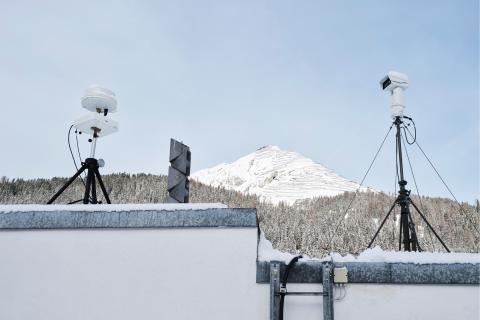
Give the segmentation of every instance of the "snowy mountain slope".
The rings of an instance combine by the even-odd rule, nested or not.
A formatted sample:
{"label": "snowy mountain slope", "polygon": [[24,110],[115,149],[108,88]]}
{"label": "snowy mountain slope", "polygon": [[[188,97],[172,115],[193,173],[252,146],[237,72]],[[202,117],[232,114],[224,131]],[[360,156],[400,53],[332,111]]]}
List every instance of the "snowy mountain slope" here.
{"label": "snowy mountain slope", "polygon": [[[357,190],[360,185],[338,175],[331,170],[295,152],[285,151],[276,146],[266,146],[230,164],[223,163],[211,168],[198,171],[192,175],[193,179],[208,185],[230,189],[245,193],[258,195],[265,201],[276,203],[281,201],[292,204],[297,200],[323,196],[333,196],[344,192]],[[361,191],[368,190],[362,186]]]}

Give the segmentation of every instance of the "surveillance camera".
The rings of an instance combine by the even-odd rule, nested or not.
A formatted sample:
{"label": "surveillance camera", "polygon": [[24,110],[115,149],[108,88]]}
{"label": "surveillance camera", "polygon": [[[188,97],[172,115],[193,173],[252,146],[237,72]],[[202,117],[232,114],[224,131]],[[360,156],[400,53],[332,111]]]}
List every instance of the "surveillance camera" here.
{"label": "surveillance camera", "polygon": [[387,75],[380,80],[380,84],[382,88],[385,92],[386,90],[390,91],[391,97],[391,115],[393,119],[400,118],[404,116],[405,103],[403,93],[408,87],[408,78],[405,74],[398,72],[394,71],[390,71]]}
{"label": "surveillance camera", "polygon": [[408,88],[409,81],[408,83],[408,78],[405,74],[398,72],[394,71],[390,71],[387,75],[380,80],[380,84],[382,88],[382,90],[385,90],[392,91],[397,88],[402,88],[400,89],[404,90]]}

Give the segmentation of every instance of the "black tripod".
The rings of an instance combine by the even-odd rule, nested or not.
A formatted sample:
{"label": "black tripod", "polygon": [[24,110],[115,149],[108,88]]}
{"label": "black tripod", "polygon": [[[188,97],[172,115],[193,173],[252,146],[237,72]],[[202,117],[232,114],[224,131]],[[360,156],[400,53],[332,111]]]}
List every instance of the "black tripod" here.
{"label": "black tripod", "polygon": [[87,178],[85,184],[85,190],[83,199],[82,199],[68,203],[70,204],[76,203],[82,201],[85,205],[90,203],[95,204],[102,203],[97,200],[96,187],[96,181],[97,179],[101,189],[104,197],[107,203],[110,204],[110,199],[100,174],[99,169],[99,164],[97,159],[93,158],[95,152],[96,144],[96,140],[98,137],[95,132],[93,137],[90,158],[85,159],[81,166],[78,170],[67,182],[46,204],[51,204],[74,182],[76,178],[80,176],[87,169]]}
{"label": "black tripod", "polygon": [[440,242],[447,252],[451,252],[430,224],[424,215],[411,199],[410,196],[410,191],[405,188],[408,182],[404,180],[402,150],[402,143],[401,130],[403,122],[401,117],[397,116],[395,119],[394,124],[397,130],[396,136],[397,158],[399,169],[399,173],[400,175],[398,183],[400,188],[398,196],[382,222],[368,246],[370,248],[393,210],[398,204],[401,208],[399,242],[399,251],[402,250],[402,242],[404,251],[422,251],[419,244],[414,224],[410,210],[410,205],[412,205],[416,211],[434,234]]}

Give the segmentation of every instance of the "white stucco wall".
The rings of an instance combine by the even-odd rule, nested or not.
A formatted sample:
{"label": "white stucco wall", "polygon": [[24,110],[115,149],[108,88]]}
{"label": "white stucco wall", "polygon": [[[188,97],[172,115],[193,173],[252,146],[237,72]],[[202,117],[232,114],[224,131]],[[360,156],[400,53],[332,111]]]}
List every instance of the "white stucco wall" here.
{"label": "white stucco wall", "polygon": [[[257,234],[256,228],[192,228],[188,229],[119,229],[0,231],[0,320],[24,319],[116,319],[269,319],[269,285],[255,283]],[[451,286],[347,284],[345,300],[334,302],[335,319],[466,319],[479,320],[480,291],[478,286]],[[286,297],[285,319],[322,319],[322,297],[292,297]],[[288,284],[289,290],[321,290],[321,285]],[[402,311],[408,305],[408,311]]]}
{"label": "white stucco wall", "polygon": [[[480,320],[480,290],[479,286],[439,285],[417,285],[365,284],[348,284],[346,288],[346,295],[343,300],[334,302],[334,310],[335,320],[367,319],[380,320],[416,320],[424,320],[428,319],[437,320],[449,320],[453,319],[472,320]],[[322,297],[302,297],[288,296],[285,301],[285,319],[300,319],[305,320],[322,319]],[[321,291],[322,285],[310,285],[292,284],[287,286],[289,291],[305,291],[309,290]],[[335,292],[338,297],[340,292]]]}
{"label": "white stucco wall", "polygon": [[456,319],[475,320],[480,319],[480,288],[476,286],[444,285],[404,285],[350,284],[347,289],[347,295],[344,300],[335,303],[335,313],[336,319],[363,319],[416,320],[431,319],[440,320]]}
{"label": "white stucco wall", "polygon": [[269,287],[255,284],[257,232],[255,228],[224,229],[220,228],[180,229],[76,230],[0,231],[0,320],[25,319],[50,320],[79,319],[116,319],[267,319],[269,312]]}

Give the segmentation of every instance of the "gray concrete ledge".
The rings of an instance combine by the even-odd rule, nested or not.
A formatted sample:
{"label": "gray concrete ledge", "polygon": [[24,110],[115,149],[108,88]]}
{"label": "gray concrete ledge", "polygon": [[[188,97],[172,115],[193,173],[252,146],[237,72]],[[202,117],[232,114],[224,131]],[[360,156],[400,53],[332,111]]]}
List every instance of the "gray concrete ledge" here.
{"label": "gray concrete ledge", "polygon": [[194,228],[198,227],[253,228],[257,227],[256,209],[242,208],[210,208],[208,209],[170,210],[104,211],[26,211],[0,212],[0,230],[23,229],[74,229],[97,228]]}
{"label": "gray concrete ledge", "polygon": [[[389,284],[447,284],[480,285],[480,264],[459,263],[449,264],[425,264],[403,263],[352,262],[350,263],[334,263],[334,267],[347,267],[349,283],[366,283]],[[301,261],[294,266],[289,275],[289,282],[296,283],[322,283],[322,263],[319,261]],[[257,283],[270,283],[270,262],[266,261],[257,261]],[[281,274],[283,274],[286,265],[282,262],[281,267]]]}

